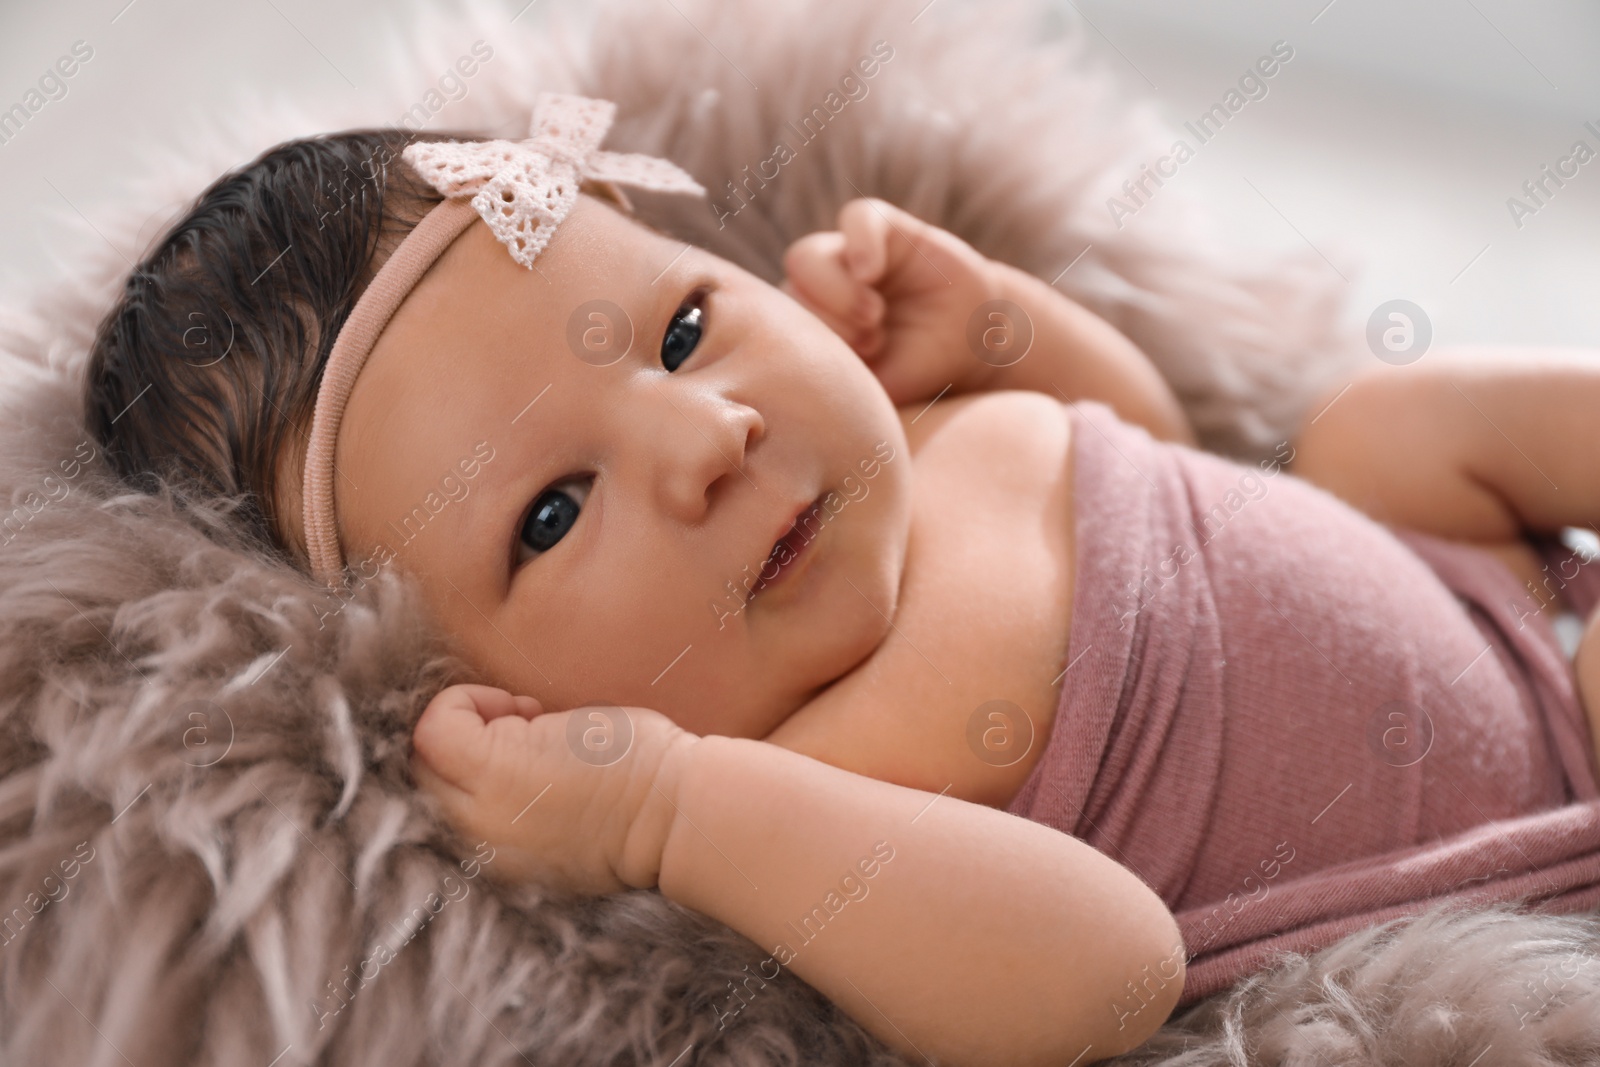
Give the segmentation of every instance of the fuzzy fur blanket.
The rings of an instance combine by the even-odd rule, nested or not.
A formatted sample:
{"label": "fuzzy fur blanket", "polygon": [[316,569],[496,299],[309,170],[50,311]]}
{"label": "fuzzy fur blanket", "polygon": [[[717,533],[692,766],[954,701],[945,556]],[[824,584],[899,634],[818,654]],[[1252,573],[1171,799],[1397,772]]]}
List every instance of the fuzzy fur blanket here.
{"label": "fuzzy fur blanket", "polygon": [[[474,1064],[889,1064],[901,1061],[791,975],[748,981],[763,952],[733,932],[647,891],[585,901],[495,886],[482,876],[488,857],[453,839],[406,778],[408,732],[432,692],[459,676],[403,582],[386,574],[344,602],[238,541],[224,505],[129,493],[112,482],[81,422],[78,373],[92,332],[131,262],[210,179],[285,138],[420,115],[437,125],[520,131],[539,89],[564,89],[617,100],[621,114],[606,147],[670,156],[701,179],[734,217],[639,198],[640,213],[774,281],[787,241],[831,222],[841,202],[860,193],[888,198],[1048,280],[1121,327],[1167,374],[1211,448],[1243,457],[1264,455],[1289,435],[1315,390],[1360,354],[1360,341],[1338,326],[1342,284],[1311,254],[1266,261],[1226,249],[1176,184],[1121,230],[1108,221],[1104,199],[1171,137],[1085,56],[1082,35],[1027,8],[789,0],[721,4],[616,0],[546,34],[487,0],[423,17],[396,46],[391,87],[312,114],[260,102],[150,153],[150,170],[98,235],[67,219],[62,272],[0,318],[0,893],[0,1062],[8,1064]],[[1594,920],[1494,909],[1426,916],[1357,934],[1310,958],[1297,956],[1172,1020],[1129,1064],[1579,1064],[1600,1058],[1600,933]],[[810,112],[880,40],[894,56],[771,181],[741,198],[726,185],[771,156],[786,124]],[[478,38],[494,52],[439,119],[441,76]]]}

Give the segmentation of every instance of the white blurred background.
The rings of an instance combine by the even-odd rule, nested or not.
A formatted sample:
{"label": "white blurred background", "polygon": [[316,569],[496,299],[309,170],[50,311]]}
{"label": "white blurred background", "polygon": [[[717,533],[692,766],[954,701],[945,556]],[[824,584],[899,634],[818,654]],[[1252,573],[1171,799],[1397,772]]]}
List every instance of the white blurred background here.
{"label": "white blurred background", "polygon": [[[1090,35],[1124,72],[1127,85],[1158,98],[1169,121],[1180,128],[1219,101],[1251,64],[1283,39],[1295,55],[1268,83],[1269,95],[1246,105],[1172,180],[1189,185],[1216,208],[1225,227],[1254,243],[1311,244],[1340,263],[1335,248],[1359,256],[1363,270],[1351,278],[1350,318],[1359,321],[1387,299],[1408,299],[1423,307],[1434,321],[1434,342],[1600,345],[1600,134],[1584,128],[1587,120],[1600,129],[1600,2],[1586,0],[1230,0],[1061,0],[1064,11],[1088,21]],[[1518,227],[1506,203],[1523,185],[1569,155],[1580,138],[1597,155],[1562,187]]]}
{"label": "white blurred background", "polygon": [[[1377,304],[1400,297],[1421,305],[1433,320],[1436,343],[1600,344],[1600,157],[1589,163],[1519,228],[1506,202],[1583,140],[1600,154],[1600,94],[1600,3],[1591,0],[1157,0],[1053,0],[1062,20],[1084,20],[1091,43],[1123,77],[1129,92],[1153,97],[1176,128],[1216,104],[1255,60],[1282,39],[1295,56],[1173,179],[1213,203],[1219,226],[1257,246],[1312,246],[1338,263],[1353,254],[1363,269],[1349,273],[1351,319],[1361,321]],[[346,93],[384,70],[383,56],[410,4],[372,0],[236,0],[96,0],[48,5],[11,2],[0,11],[0,110],[16,102],[80,39],[94,50],[58,100],[49,101],[1,150],[0,301],[37,279],[62,231],[61,216],[79,213],[93,225],[110,175],[136,168],[151,142],[203,113],[223,112],[247,90],[301,97]],[[506,17],[537,21],[573,0],[505,0]]]}

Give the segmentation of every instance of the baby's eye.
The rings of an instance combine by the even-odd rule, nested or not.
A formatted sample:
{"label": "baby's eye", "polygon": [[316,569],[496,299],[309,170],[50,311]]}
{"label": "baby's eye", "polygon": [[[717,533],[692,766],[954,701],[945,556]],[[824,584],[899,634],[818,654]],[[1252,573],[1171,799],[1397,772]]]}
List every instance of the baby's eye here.
{"label": "baby's eye", "polygon": [[703,330],[705,314],[703,303],[706,294],[704,290],[697,290],[678,308],[670,322],[662,344],[662,361],[668,372],[675,371],[692,353],[699,341]]}
{"label": "baby's eye", "polygon": [[573,526],[589,490],[590,476],[557,483],[544,491],[535,499],[523,524],[519,537],[519,560],[530,554],[542,553],[555,546]]}

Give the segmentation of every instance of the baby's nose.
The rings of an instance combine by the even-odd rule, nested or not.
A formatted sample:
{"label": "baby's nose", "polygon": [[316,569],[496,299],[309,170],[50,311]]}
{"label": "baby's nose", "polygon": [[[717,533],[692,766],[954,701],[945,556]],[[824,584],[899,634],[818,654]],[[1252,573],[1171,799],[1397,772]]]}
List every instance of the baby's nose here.
{"label": "baby's nose", "polygon": [[754,408],[698,386],[672,390],[672,383],[655,385],[663,404],[657,406],[654,438],[641,442],[641,449],[651,456],[654,476],[652,481],[662,506],[688,523],[700,520],[717,495],[735,482],[745,481],[755,488],[746,468],[751,447],[765,432],[764,420]]}

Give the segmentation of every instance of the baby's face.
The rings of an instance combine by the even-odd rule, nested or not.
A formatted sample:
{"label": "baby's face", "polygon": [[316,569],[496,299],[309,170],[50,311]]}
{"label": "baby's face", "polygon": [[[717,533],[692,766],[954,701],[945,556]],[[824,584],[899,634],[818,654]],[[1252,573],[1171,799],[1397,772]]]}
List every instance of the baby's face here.
{"label": "baby's face", "polygon": [[[494,685],[538,698],[550,712],[598,702],[655,708],[694,733],[758,738],[878,647],[894,617],[910,522],[911,468],[902,425],[885,391],[843,340],[785,293],[719,257],[651,232],[602,201],[583,195],[531,270],[518,265],[486,226],[473,222],[415,287],[381,335],[354,388],[339,431],[335,487],[341,539],[348,559],[393,552],[393,565],[414,576],[459,654]],[[821,497],[809,542],[777,580],[762,587],[774,544],[800,510]]]}

